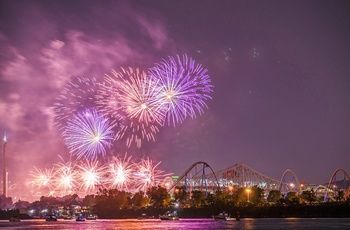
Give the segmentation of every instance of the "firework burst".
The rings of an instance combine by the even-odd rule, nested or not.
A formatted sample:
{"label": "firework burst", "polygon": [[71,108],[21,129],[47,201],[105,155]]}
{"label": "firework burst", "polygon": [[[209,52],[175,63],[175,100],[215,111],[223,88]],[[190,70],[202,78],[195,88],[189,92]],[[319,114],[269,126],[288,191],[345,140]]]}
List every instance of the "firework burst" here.
{"label": "firework burst", "polygon": [[162,106],[162,111],[166,111],[166,120],[168,125],[179,123],[182,123],[186,117],[195,118],[197,113],[202,114],[203,112],[203,108],[207,108],[205,101],[212,98],[209,94],[213,91],[210,78],[207,74],[207,70],[202,68],[201,64],[196,64],[194,60],[186,55],[182,57],[178,56],[174,57],[169,57],[169,59],[162,62],[149,70],[149,75],[153,78],[159,80],[159,84],[160,93],[158,98],[161,102]]}
{"label": "firework burst", "polygon": [[52,186],[52,180],[54,176],[54,170],[52,169],[46,169],[42,170],[35,167],[34,168],[35,170],[30,172],[30,176],[33,177],[32,184],[33,185],[39,189],[43,187],[51,188]]}
{"label": "firework burst", "polygon": [[64,129],[67,124],[68,120],[73,118],[77,113],[79,113],[87,108],[95,108],[95,101],[96,89],[98,88],[98,84],[95,78],[89,78],[83,77],[81,78],[75,78],[68,83],[66,85],[59,96],[54,104],[55,118],[55,123],[60,129]]}
{"label": "firework burst", "polygon": [[98,90],[97,101],[98,107],[100,111],[114,118],[116,122],[120,124],[121,128],[116,133],[116,139],[126,138],[126,144],[129,148],[132,143],[136,143],[137,147],[140,147],[142,140],[155,140],[154,135],[159,132],[158,126],[163,123],[164,117],[164,113],[158,98],[160,87],[157,79],[150,78],[147,74],[136,69],[129,68],[128,70],[122,68],[120,72],[112,71],[112,75],[106,75],[104,83],[100,85],[100,89]]}
{"label": "firework burst", "polygon": [[123,191],[131,192],[146,191],[153,186],[161,185],[166,186],[163,179],[172,174],[163,174],[163,171],[159,170],[158,167],[161,162],[155,163],[151,160],[149,158],[143,159],[139,162],[133,162],[131,157],[126,154],[122,157],[115,157],[111,158],[110,163],[105,165],[96,160],[87,159],[86,161],[65,162],[61,157],[62,162],[54,165],[51,169],[44,169],[44,170],[34,167],[34,170],[30,174],[32,178],[30,184],[34,188],[38,195],[43,193],[50,195],[63,196],[74,193],[84,195],[93,194],[100,188],[117,189]]}
{"label": "firework burst", "polygon": [[158,162],[157,164],[154,164],[154,162],[148,158],[144,159],[141,159],[140,163],[136,165],[135,174],[135,178],[136,190],[142,191],[146,192],[148,188],[155,186],[157,186],[160,182],[160,178],[163,177],[168,176],[163,174],[164,171],[157,169],[158,165],[162,162]]}
{"label": "firework burst", "polygon": [[80,179],[80,187],[83,188],[84,192],[88,194],[90,192],[96,192],[96,191],[99,186],[103,186],[104,182],[106,168],[103,164],[102,167],[97,160],[92,160],[94,161],[87,161],[83,164],[81,165],[77,165],[78,172],[76,173],[79,175]]}
{"label": "firework burst", "polygon": [[127,157],[126,153],[124,157],[125,158],[113,157],[111,164],[109,166],[108,172],[109,176],[108,179],[111,188],[116,188],[119,190],[124,190],[129,191],[130,186],[132,183],[132,175],[134,170],[133,166],[134,166],[131,162],[131,156]]}
{"label": "firework burst", "polygon": [[55,176],[53,181],[55,185],[55,190],[60,192],[61,195],[65,195],[72,194],[72,192],[76,190],[77,184],[77,172],[75,168],[75,164],[71,162],[65,162],[67,163],[62,162],[64,163],[59,163],[55,165],[56,170],[55,171]]}
{"label": "firework burst", "polygon": [[100,114],[95,110],[85,110],[84,112],[80,113],[67,123],[67,125],[63,133],[64,140],[69,150],[72,155],[76,155],[78,159],[83,157],[88,158],[97,159],[98,154],[105,155],[106,153],[105,147],[109,148],[112,144],[114,133],[112,129],[113,127],[109,119]]}

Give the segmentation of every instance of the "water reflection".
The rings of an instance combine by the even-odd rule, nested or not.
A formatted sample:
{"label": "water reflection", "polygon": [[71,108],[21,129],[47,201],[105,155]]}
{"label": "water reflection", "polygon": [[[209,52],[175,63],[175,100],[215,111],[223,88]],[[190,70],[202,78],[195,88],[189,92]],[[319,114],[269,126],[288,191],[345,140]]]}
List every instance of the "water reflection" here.
{"label": "water reflection", "polygon": [[187,229],[192,230],[199,230],[244,229],[325,229],[350,229],[350,218],[326,218],[318,219],[306,218],[302,219],[298,218],[264,218],[258,219],[246,218],[239,221],[216,221],[212,219],[182,219],[175,221],[163,221],[156,219],[138,220],[134,219],[118,220],[90,220],[82,222],[77,222],[74,220],[64,220],[60,219],[56,222],[47,222],[44,220],[23,220],[19,222],[0,221],[0,228],[3,229],[49,229],[59,230],[63,229],[92,230],[106,229],[111,230],[183,230]]}

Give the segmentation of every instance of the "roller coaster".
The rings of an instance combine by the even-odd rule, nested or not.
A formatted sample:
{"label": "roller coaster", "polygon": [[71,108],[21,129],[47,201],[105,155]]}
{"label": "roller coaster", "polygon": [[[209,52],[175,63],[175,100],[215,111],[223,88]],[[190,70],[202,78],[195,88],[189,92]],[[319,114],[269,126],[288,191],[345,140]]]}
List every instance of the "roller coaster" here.
{"label": "roller coaster", "polygon": [[[263,189],[267,190],[271,190],[278,189],[280,181],[274,179],[260,173],[244,164],[236,164],[232,166],[222,170],[214,172],[207,162],[196,162],[189,167],[178,179],[173,185],[168,188],[168,191],[172,191],[175,187],[179,187],[186,186],[186,191],[193,190],[203,190],[207,192],[212,192],[216,190],[221,190],[226,189],[230,186],[239,187],[250,187],[257,186]],[[209,168],[209,170],[205,169]]]}
{"label": "roller coaster", "polygon": [[[168,192],[172,193],[176,187],[185,187],[186,191],[200,190],[206,193],[213,192],[220,190],[227,190],[232,186],[237,188],[250,187],[256,186],[262,189],[267,193],[272,190],[279,190],[283,196],[290,192],[294,192],[297,194],[301,194],[303,190],[312,190],[307,185],[301,184],[295,172],[290,169],[285,170],[280,180],[277,180],[267,176],[257,171],[242,163],[240,164],[235,164],[227,168],[215,172],[207,162],[200,161],[193,164],[167,188]],[[342,199],[345,200],[350,194],[350,178],[344,169],[337,169],[333,174],[328,184],[329,185],[318,185],[315,190],[315,195],[323,195],[325,200],[335,200],[335,194],[342,190]],[[344,175],[344,182],[342,186],[336,185],[336,175],[342,172]]]}
{"label": "roller coaster", "polygon": [[[344,200],[349,196],[350,186],[349,184],[350,178],[349,176],[345,170],[340,168],[341,169],[338,169],[333,173],[331,178],[327,186],[324,190],[325,194],[324,197],[324,201],[332,200],[333,201],[337,199],[340,200]],[[336,176],[342,172],[343,176],[342,180],[338,181],[338,184],[337,181]],[[341,197],[339,197],[340,192],[341,193],[345,194]]]}
{"label": "roller coaster", "polygon": [[[193,164],[179,177],[177,181],[168,188],[168,191],[172,191],[175,187],[179,186],[180,187],[185,186],[187,192],[191,190],[203,190],[207,193],[211,191],[220,190],[220,185],[218,180],[212,168],[206,162],[202,162],[200,161]],[[207,174],[206,168],[210,169],[211,174]]]}

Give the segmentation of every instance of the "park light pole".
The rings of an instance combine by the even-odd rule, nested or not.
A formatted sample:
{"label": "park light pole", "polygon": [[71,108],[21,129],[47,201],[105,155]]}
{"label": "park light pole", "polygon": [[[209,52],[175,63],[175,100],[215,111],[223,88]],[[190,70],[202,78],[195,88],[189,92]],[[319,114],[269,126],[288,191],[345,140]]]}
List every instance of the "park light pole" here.
{"label": "park light pole", "polygon": [[231,195],[232,195],[233,190],[233,186],[230,185],[228,188]]}
{"label": "park light pole", "polygon": [[249,197],[251,190],[252,189],[248,188],[246,189],[247,195],[248,204],[250,202]]}

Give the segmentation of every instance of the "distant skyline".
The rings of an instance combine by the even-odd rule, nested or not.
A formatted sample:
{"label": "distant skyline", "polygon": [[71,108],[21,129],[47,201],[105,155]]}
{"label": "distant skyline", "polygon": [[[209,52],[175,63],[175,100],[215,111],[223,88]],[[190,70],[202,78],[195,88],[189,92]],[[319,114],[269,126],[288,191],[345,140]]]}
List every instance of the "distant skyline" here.
{"label": "distant skyline", "polygon": [[294,170],[300,181],[317,184],[328,182],[334,171],[340,167],[350,173],[350,42],[350,4],[346,1],[229,1],[199,0],[91,1],[0,0],[0,135],[6,132],[9,179],[13,184],[25,184],[28,174],[34,167],[47,168],[60,161],[59,155],[69,160],[69,153],[59,129],[54,123],[54,104],[66,85],[76,77],[94,78],[98,81],[103,81],[105,75],[124,67],[140,68],[145,71],[170,56],[186,54],[207,69],[213,86],[213,91],[202,114],[193,119],[188,117],[181,125],[162,127],[155,137],[155,141],[143,142],[141,148],[134,146],[127,148],[124,142],[115,141],[104,157],[127,153],[137,158],[146,157],[162,162],[158,167],[166,172],[180,175],[196,161],[206,161],[215,172],[238,163],[243,163],[267,176],[279,180],[286,169]]}

